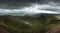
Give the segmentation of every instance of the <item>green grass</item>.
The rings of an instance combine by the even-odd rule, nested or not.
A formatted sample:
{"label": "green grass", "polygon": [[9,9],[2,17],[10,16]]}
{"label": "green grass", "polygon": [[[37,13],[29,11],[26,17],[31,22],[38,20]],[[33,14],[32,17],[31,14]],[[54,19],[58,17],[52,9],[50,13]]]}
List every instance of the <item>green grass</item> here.
{"label": "green grass", "polygon": [[[60,22],[56,17],[52,16],[47,16],[49,15],[41,16],[40,18],[40,15],[37,19],[37,17],[25,16],[9,16],[11,15],[7,16],[8,15],[4,16],[0,16],[1,17],[0,22],[0,26],[2,26],[6,29],[13,33],[33,33],[31,32],[36,33],[44,33],[54,26],[58,24]],[[44,18],[43,19],[43,17],[44,17]],[[45,19],[46,19],[46,20],[45,21]]]}

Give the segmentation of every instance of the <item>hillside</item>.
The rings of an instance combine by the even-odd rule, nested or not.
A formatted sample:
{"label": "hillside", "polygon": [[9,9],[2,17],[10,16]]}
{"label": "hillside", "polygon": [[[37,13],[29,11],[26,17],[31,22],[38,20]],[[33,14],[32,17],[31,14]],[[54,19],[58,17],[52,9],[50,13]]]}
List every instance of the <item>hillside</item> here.
{"label": "hillside", "polygon": [[[10,33],[44,33],[50,29],[50,27],[51,29],[53,25],[54,26],[58,24],[60,24],[60,20],[56,17],[51,15],[45,14],[41,14],[43,15],[37,15],[39,16],[34,15],[30,15],[20,16],[16,16],[6,15],[0,16],[0,26],[3,27],[3,30],[6,30]],[[1,29],[1,28],[0,27],[0,29]]]}

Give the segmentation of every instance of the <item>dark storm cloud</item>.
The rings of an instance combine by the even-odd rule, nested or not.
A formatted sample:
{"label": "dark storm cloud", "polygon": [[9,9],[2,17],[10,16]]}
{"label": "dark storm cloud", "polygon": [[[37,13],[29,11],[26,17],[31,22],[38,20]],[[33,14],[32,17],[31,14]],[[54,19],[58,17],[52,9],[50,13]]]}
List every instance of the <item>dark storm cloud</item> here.
{"label": "dark storm cloud", "polygon": [[[26,13],[48,13],[48,14],[60,14],[59,12],[57,12],[57,11],[60,11],[60,6],[59,6],[59,2],[55,0],[0,0],[0,13],[18,13],[22,11],[22,12],[26,12]],[[19,9],[22,8],[22,9]],[[56,2],[55,2],[56,1]],[[55,12],[56,11],[56,12]]]}
{"label": "dark storm cloud", "polygon": [[21,0],[0,0],[0,8],[5,8],[9,9],[7,8],[11,9],[22,8],[20,7],[30,6],[31,2],[32,1],[29,1],[25,0],[27,1]]}
{"label": "dark storm cloud", "polygon": [[0,8],[12,9],[21,8],[21,7],[30,6],[31,3],[12,3],[8,2],[6,3],[0,3]]}
{"label": "dark storm cloud", "polygon": [[58,11],[58,9],[44,9],[42,10],[53,11]]}
{"label": "dark storm cloud", "polygon": [[20,7],[30,6],[31,3],[36,3],[43,4],[48,2],[48,0],[0,0],[0,8],[9,8],[9,9],[13,8],[11,9],[16,8],[20,8],[18,7],[22,8]]}
{"label": "dark storm cloud", "polygon": [[60,3],[60,0],[49,0],[55,2]]}
{"label": "dark storm cloud", "polygon": [[[40,0],[0,0],[0,8],[2,8],[2,9],[17,9],[17,8],[22,8],[25,7],[26,5],[27,7],[30,6],[30,4],[36,2],[40,1]],[[41,1],[42,1],[42,0]]]}
{"label": "dark storm cloud", "polygon": [[15,4],[11,3],[13,4],[8,3],[10,4],[2,3],[1,5],[0,3],[0,8],[5,9],[5,8],[8,9],[14,9],[21,8],[27,6],[27,7],[30,6],[30,2],[29,5],[25,3],[25,4],[20,3],[22,4]]}
{"label": "dark storm cloud", "polygon": [[[0,0],[0,8],[12,9],[22,8],[23,7],[27,6],[27,7],[31,5],[33,3],[45,4],[48,4],[49,2],[53,2],[57,3],[60,2],[60,0]],[[58,5],[59,5],[59,4],[58,3]]]}

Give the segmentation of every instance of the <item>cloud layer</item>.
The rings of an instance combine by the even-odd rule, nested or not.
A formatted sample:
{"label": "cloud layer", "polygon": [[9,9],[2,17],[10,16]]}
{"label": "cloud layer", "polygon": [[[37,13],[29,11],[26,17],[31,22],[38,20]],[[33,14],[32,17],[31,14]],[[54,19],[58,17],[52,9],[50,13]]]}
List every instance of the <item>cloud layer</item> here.
{"label": "cloud layer", "polygon": [[[5,9],[3,8],[10,9],[14,9],[21,8],[29,6],[33,3],[46,4],[55,5],[59,5],[60,7],[59,2],[60,4],[60,0],[0,0],[0,8],[1,8]],[[54,3],[53,4],[53,2],[54,2]]]}
{"label": "cloud layer", "polygon": [[5,13],[23,13],[21,12],[26,13],[32,14],[31,13],[33,14],[36,13],[42,13],[55,14],[60,14],[60,4],[59,6],[60,0],[8,0],[10,1],[6,0],[1,0],[0,3],[0,13],[4,14]]}
{"label": "cloud layer", "polygon": [[45,4],[41,5],[39,4],[30,4],[32,5],[28,7],[24,7],[21,9],[0,9],[0,13],[19,13],[24,12],[25,14],[29,13],[27,14],[32,14],[30,13],[34,14],[38,13],[42,13],[55,14],[59,14],[60,10],[59,12],[60,8],[59,6],[55,6],[55,7],[51,5]]}

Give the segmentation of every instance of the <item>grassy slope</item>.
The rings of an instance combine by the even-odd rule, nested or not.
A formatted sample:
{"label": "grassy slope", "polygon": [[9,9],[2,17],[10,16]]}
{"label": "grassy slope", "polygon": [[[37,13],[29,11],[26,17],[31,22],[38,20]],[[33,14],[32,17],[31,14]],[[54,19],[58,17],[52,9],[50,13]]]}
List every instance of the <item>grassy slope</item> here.
{"label": "grassy slope", "polygon": [[0,26],[2,26],[8,30],[14,33],[33,33],[31,32],[36,33],[44,33],[53,26],[57,24],[58,22],[57,18],[53,16],[46,15],[42,15],[37,18],[37,17],[30,16],[24,15],[26,16],[0,16]]}

